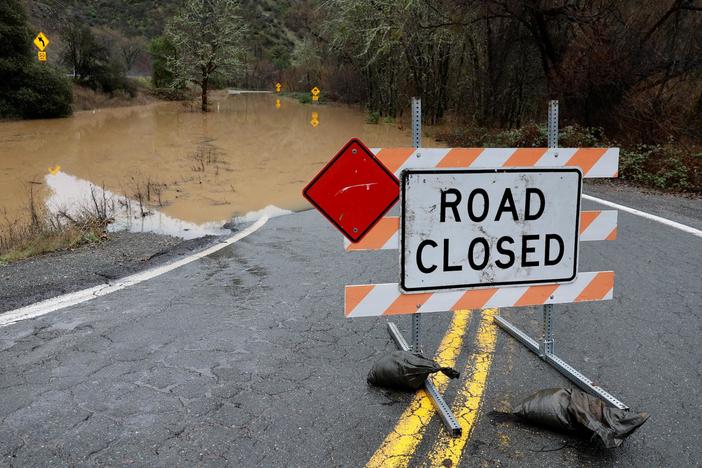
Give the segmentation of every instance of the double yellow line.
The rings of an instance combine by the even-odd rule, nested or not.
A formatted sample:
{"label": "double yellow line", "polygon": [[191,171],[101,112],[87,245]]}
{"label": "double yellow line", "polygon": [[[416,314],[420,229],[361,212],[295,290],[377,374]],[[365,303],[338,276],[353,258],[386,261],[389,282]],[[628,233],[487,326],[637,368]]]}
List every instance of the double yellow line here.
{"label": "double yellow line", "polygon": [[[485,386],[495,346],[496,334],[493,318],[496,313],[495,309],[483,310],[476,339],[473,357],[466,366],[466,372],[470,371],[470,375],[465,381],[456,398],[452,409],[462,427],[462,436],[455,439],[443,431],[434,444],[424,466],[456,466],[474,425]],[[435,412],[432,402],[424,390],[419,390],[392,430],[365,466],[370,468],[379,467],[406,467],[412,459],[417,448],[423,439],[426,428]],[[446,334],[440,344],[435,359],[440,365],[454,367],[460,352],[470,321],[471,311],[465,310],[455,312]],[[432,379],[439,393],[444,393],[448,383],[448,378],[442,374],[436,374]]]}

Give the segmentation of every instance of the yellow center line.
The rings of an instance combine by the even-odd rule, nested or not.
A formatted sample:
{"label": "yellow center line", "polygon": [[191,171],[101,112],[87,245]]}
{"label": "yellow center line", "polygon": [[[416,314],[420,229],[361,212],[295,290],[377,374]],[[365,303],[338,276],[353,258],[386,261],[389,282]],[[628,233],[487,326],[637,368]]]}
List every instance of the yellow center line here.
{"label": "yellow center line", "polygon": [[[406,467],[413,456],[416,449],[423,437],[426,427],[435,413],[433,405],[426,392],[422,389],[417,392],[408,407],[401,416],[393,430],[387,436],[379,448],[367,463],[366,467]],[[440,365],[453,367],[462,347],[464,335],[470,321],[470,310],[455,311],[446,334],[440,344],[436,354],[435,359]],[[438,373],[433,376],[432,380],[440,394],[444,392],[449,380],[443,373]]]}
{"label": "yellow center line", "polygon": [[494,323],[494,317],[497,313],[497,309],[487,309],[482,312],[482,317],[476,339],[475,352],[472,359],[473,367],[471,376],[467,378],[455,399],[452,410],[462,428],[462,436],[455,438],[442,431],[429,454],[429,466],[435,466],[454,467],[458,465],[466,443],[469,438],[477,418],[482,396],[485,388],[495,346],[496,338],[496,327]]}

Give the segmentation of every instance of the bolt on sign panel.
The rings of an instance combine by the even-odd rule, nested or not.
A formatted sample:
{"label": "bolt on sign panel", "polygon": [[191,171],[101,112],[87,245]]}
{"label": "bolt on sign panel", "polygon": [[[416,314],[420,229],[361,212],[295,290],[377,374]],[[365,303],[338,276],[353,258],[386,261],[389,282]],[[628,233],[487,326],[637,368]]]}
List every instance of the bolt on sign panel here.
{"label": "bolt on sign panel", "polygon": [[359,139],[351,139],[303,190],[304,197],[309,201],[352,242],[358,242],[399,199],[399,180],[383,166],[369,149]]}
{"label": "bolt on sign panel", "polygon": [[401,288],[407,293],[451,289],[572,282],[577,276],[578,234],[582,172],[577,168],[513,168],[515,169],[407,170],[401,173],[402,204],[401,217]]}

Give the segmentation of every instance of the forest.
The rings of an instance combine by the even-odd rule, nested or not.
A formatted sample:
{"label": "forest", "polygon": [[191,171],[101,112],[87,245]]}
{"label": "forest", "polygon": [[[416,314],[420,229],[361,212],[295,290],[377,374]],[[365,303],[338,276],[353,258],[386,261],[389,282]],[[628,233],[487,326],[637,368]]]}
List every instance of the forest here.
{"label": "forest", "polygon": [[[323,98],[362,105],[367,109],[369,122],[403,118],[412,96],[422,97],[425,124],[437,126],[433,136],[453,146],[541,146],[545,144],[544,116],[548,99],[559,99],[563,124],[562,146],[618,144],[628,151],[622,161],[622,177],[638,183],[666,189],[700,192],[702,167],[702,0],[666,0],[644,3],[633,0],[273,0],[224,2],[233,6],[227,20],[237,22],[236,44],[229,44],[237,60],[207,76],[208,86],[271,89],[275,82],[283,82],[285,91],[306,92],[316,84],[323,90]],[[24,4],[35,29],[42,27],[55,37],[59,53],[53,65],[73,72],[75,81],[108,92],[132,92],[127,75],[153,75],[152,85],[171,98],[176,83],[180,89],[204,80],[179,81],[173,72],[175,51],[167,25],[183,7],[193,2],[221,10],[222,0],[136,1],[25,0]],[[75,44],[109,44],[100,50],[101,74],[83,70]]]}

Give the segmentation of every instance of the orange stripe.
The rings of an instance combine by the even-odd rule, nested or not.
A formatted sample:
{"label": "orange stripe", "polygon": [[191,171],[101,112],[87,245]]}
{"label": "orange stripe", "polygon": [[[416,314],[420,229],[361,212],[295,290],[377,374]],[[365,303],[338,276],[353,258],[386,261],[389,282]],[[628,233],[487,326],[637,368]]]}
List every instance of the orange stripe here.
{"label": "orange stripe", "polygon": [[347,250],[351,251],[356,250],[377,250],[382,248],[387,242],[399,229],[399,217],[386,217],[380,219],[378,223],[357,243],[352,243],[348,246]]}
{"label": "orange stripe", "polygon": [[613,288],[614,282],[614,272],[601,272],[596,275],[575,300],[575,302],[600,300]]}
{"label": "orange stripe", "polygon": [[558,284],[544,284],[546,285],[533,286],[529,287],[526,291],[514,305],[515,306],[523,306],[544,304],[546,301],[558,287]]}
{"label": "orange stripe", "polygon": [[477,157],[483,152],[483,148],[452,148],[441,160],[436,167],[470,167]]}
{"label": "orange stripe", "polygon": [[415,148],[383,148],[376,156],[389,171],[395,173],[407,160],[414,152]]}
{"label": "orange stripe", "polygon": [[529,167],[534,166],[539,159],[544,155],[548,148],[520,148],[515,151],[503,165],[503,166],[508,167],[522,166]]}
{"label": "orange stripe", "polygon": [[582,235],[594,220],[596,218],[600,215],[601,211],[583,211],[580,215],[580,224],[579,233]]}
{"label": "orange stripe", "polygon": [[482,309],[489,299],[497,292],[498,288],[487,288],[485,289],[479,289],[466,291],[456,303],[451,310],[476,309]]}
{"label": "orange stripe", "polygon": [[615,227],[606,238],[606,240],[616,240],[617,236],[617,228]]}
{"label": "orange stripe", "polygon": [[386,309],[383,315],[391,315],[408,314],[416,313],[419,308],[432,296],[432,293],[422,293],[420,294],[400,294],[398,298]]}
{"label": "orange stripe", "polygon": [[565,165],[568,166],[577,166],[582,169],[583,175],[587,175],[590,170],[601,158],[607,150],[607,148],[580,148],[575,153],[568,161]]}
{"label": "orange stripe", "polygon": [[355,286],[347,286],[345,289],[345,316],[348,316],[356,307],[373,289],[375,285],[359,285]]}

